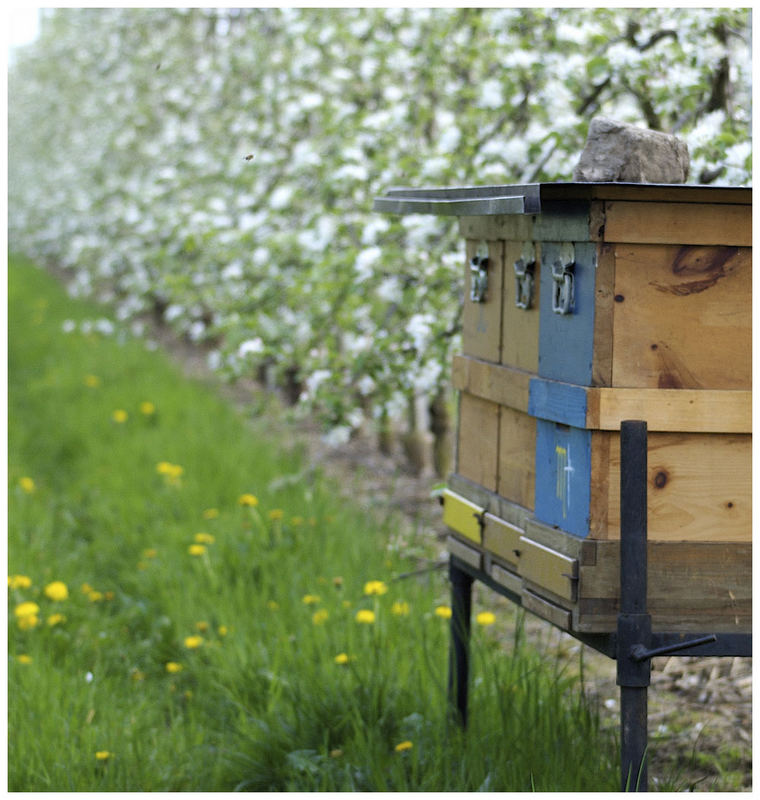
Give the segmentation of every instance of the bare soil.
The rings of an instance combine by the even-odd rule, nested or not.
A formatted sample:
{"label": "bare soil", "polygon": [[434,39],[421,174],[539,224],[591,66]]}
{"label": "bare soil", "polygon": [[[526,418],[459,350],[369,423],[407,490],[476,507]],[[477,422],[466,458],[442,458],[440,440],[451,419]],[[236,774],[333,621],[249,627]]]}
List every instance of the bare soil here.
{"label": "bare soil", "polygon": [[[686,791],[752,791],[752,675],[750,658],[662,657],[653,660],[649,702],[650,785],[653,790]],[[313,422],[295,423],[284,415],[275,399],[266,406],[279,433],[305,449],[310,462],[321,467],[351,497],[382,513],[397,515],[399,522],[398,545],[412,548],[422,568],[445,568],[445,529],[440,520],[440,508],[430,495],[436,480],[431,474],[417,475],[405,465],[402,454],[381,455],[370,438],[360,436],[340,447],[327,447]],[[617,734],[619,727],[619,692],[614,661],[584,645],[540,619],[528,614],[525,621],[527,634],[567,659],[569,669],[577,669],[583,649],[584,681],[588,697],[599,705],[604,726]],[[187,375],[213,382],[202,350],[171,335],[166,329],[155,329],[154,338],[179,363]],[[474,603],[499,609],[499,619],[505,621],[502,633],[506,642],[517,611],[513,604],[476,583]],[[260,402],[262,389],[252,382],[240,381],[233,385],[221,384],[220,391],[246,413],[255,397]]]}

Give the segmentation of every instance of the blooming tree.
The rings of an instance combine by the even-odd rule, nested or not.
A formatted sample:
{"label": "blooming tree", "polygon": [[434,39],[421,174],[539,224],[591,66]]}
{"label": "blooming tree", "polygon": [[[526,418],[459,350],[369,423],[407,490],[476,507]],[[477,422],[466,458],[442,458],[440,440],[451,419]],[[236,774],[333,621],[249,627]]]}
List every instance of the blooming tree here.
{"label": "blooming tree", "polygon": [[20,51],[9,74],[9,230],[11,247],[69,270],[72,292],[110,302],[125,323],[153,313],[190,339],[211,347],[211,364],[232,377],[264,372],[321,416],[337,441],[373,420],[378,427],[409,412],[417,398],[440,399],[460,327],[463,249],[451,219],[382,216],[372,212],[372,199],[393,185],[428,186],[568,180],[582,148],[590,119],[598,113],[680,135],[689,144],[694,182],[746,185],[751,180],[750,17],[747,9],[147,9],[57,9],[44,12],[39,40]]}

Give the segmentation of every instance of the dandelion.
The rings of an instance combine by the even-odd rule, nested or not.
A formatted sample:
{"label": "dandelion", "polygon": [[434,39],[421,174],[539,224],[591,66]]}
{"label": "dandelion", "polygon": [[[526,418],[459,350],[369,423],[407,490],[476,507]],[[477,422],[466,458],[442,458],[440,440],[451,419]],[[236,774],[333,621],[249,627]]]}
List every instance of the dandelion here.
{"label": "dandelion", "polygon": [[69,595],[67,585],[61,581],[54,581],[44,587],[44,594],[50,599],[54,601],[62,601],[68,598]]}
{"label": "dandelion", "polygon": [[196,543],[207,544],[211,544],[215,542],[215,538],[213,535],[203,532],[195,533],[194,540]]}
{"label": "dandelion", "polygon": [[196,635],[195,635],[184,638],[184,645],[189,649],[196,649],[203,644],[203,637]]}
{"label": "dandelion", "polygon": [[209,626],[207,622],[203,621],[199,621],[195,623],[195,627],[200,633],[204,633],[208,631]]}
{"label": "dandelion", "polygon": [[284,511],[281,509],[272,509],[268,514],[269,519],[272,521],[278,521],[283,519],[284,515]]}
{"label": "dandelion", "polygon": [[51,627],[64,623],[66,619],[64,615],[59,613],[51,614],[47,619],[47,625]]}
{"label": "dandelion", "polygon": [[391,613],[397,616],[407,616],[410,612],[410,607],[408,602],[402,601],[395,601],[391,608]]}
{"label": "dandelion", "polygon": [[214,519],[219,517],[219,513],[218,509],[214,508],[209,508],[202,511],[202,516],[204,520],[209,520]]}
{"label": "dandelion", "polygon": [[314,605],[320,603],[320,597],[317,595],[306,594],[302,599],[302,602],[307,605]]}
{"label": "dandelion", "polygon": [[349,661],[349,656],[344,652],[337,654],[334,659],[334,663],[338,665],[347,665]]}
{"label": "dandelion", "polygon": [[108,760],[113,757],[113,753],[109,751],[104,750],[102,751],[97,751],[95,754],[95,758],[99,761],[104,762]]}
{"label": "dandelion", "polygon": [[267,607],[271,610],[278,610],[279,608],[279,604],[274,600],[269,600],[267,603]]}
{"label": "dandelion", "polygon": [[256,507],[258,504],[258,498],[254,495],[249,493],[245,493],[240,496],[238,501],[239,505],[246,507]]}
{"label": "dandelion", "polygon": [[375,614],[373,611],[366,609],[362,609],[357,612],[355,619],[358,623],[365,624],[373,624],[375,621]]}
{"label": "dandelion", "polygon": [[328,618],[329,614],[326,609],[320,609],[313,614],[312,618],[313,624],[318,625],[324,624],[324,623]]}
{"label": "dandelion", "polygon": [[20,478],[19,485],[25,493],[30,494],[34,492],[36,487],[34,480],[31,477],[25,476]]}
{"label": "dandelion", "polygon": [[488,626],[494,624],[495,620],[495,616],[492,612],[485,611],[476,615],[476,621],[478,625],[484,626]]}
{"label": "dandelion", "polygon": [[93,589],[88,593],[88,597],[90,601],[94,603],[101,601],[104,597],[103,593],[99,591]]}
{"label": "dandelion", "polygon": [[377,580],[373,580],[365,583],[364,590],[364,594],[370,596],[377,596],[385,594],[388,590],[387,586],[383,581]]}
{"label": "dandelion", "polygon": [[403,752],[412,749],[413,745],[411,741],[407,740],[401,742],[395,746],[394,750],[397,752]]}
{"label": "dandelion", "polygon": [[40,609],[37,603],[30,601],[29,601],[18,604],[14,610],[16,617],[20,618],[37,615],[39,613]]}
{"label": "dandelion", "polygon": [[202,544],[193,544],[188,547],[188,553],[193,556],[201,556],[205,554],[207,550],[206,546]]}
{"label": "dandelion", "polygon": [[27,614],[29,615],[19,616],[17,620],[17,623],[20,630],[28,630],[36,627],[39,622],[39,617],[35,614]]}
{"label": "dandelion", "polygon": [[337,588],[341,588],[344,582],[342,577],[340,576],[336,576],[331,580],[333,581],[333,585]]}
{"label": "dandelion", "polygon": [[227,636],[228,632],[228,627],[225,625],[220,625],[218,628],[218,634],[223,637]]}
{"label": "dandelion", "polygon": [[151,559],[157,557],[157,550],[154,548],[147,548],[142,551],[142,557],[147,559]]}
{"label": "dandelion", "polygon": [[180,486],[181,484],[181,477],[185,470],[179,465],[164,461],[157,464],[156,471],[160,474],[164,476],[167,485]]}
{"label": "dandelion", "polygon": [[23,589],[31,587],[31,580],[28,576],[17,574],[8,577],[8,587],[11,589]]}
{"label": "dandelion", "polygon": [[122,424],[126,422],[128,418],[128,414],[125,410],[121,409],[115,409],[112,414],[111,417],[114,422],[118,424]]}
{"label": "dandelion", "polygon": [[165,668],[167,672],[171,674],[175,674],[181,672],[183,668],[182,664],[175,662],[170,661],[166,663]]}
{"label": "dandelion", "polygon": [[141,402],[139,407],[140,413],[146,416],[151,416],[155,414],[156,408],[153,402],[147,401]]}
{"label": "dandelion", "polygon": [[21,664],[27,665],[32,663],[32,657],[26,654],[19,654],[16,658],[17,662]]}
{"label": "dandelion", "polygon": [[100,378],[94,375],[89,374],[84,377],[84,382],[87,387],[92,388],[96,388],[100,386],[101,382]]}
{"label": "dandelion", "polygon": [[298,527],[304,524],[304,518],[300,516],[295,516],[291,518],[290,523],[293,527]]}
{"label": "dandelion", "polygon": [[450,619],[452,616],[452,610],[450,607],[441,605],[436,608],[434,613],[438,616],[445,619]]}
{"label": "dandelion", "polygon": [[139,682],[145,680],[146,676],[144,672],[134,667],[131,673],[131,679],[135,682]]}

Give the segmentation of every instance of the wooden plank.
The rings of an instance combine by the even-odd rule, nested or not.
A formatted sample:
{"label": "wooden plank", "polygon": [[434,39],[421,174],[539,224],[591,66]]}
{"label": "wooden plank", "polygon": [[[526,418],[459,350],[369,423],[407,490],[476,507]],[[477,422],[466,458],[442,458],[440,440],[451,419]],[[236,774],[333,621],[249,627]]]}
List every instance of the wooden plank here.
{"label": "wooden plank", "polygon": [[452,473],[447,480],[449,488],[465,497],[482,506],[501,519],[525,530],[526,521],[532,516],[532,511],[502,497],[494,491],[490,491],[457,473]]}
{"label": "wooden plank", "polygon": [[525,244],[532,244],[532,239],[527,238],[523,241],[505,242],[505,260],[503,294],[501,363],[534,373],[538,371],[540,307],[540,243],[533,244],[536,260],[534,271],[533,296],[530,308],[518,308],[515,303],[516,297],[516,279],[514,269],[515,262],[522,258]]}
{"label": "wooden plank", "polygon": [[454,388],[501,405],[527,412],[529,401],[531,373],[463,356],[455,355],[452,362],[452,383]]}
{"label": "wooden plank", "polygon": [[462,392],[460,400],[457,455],[458,459],[457,469],[460,474],[491,491],[497,491],[499,416],[499,406],[495,403]]}
{"label": "wooden plank", "polygon": [[614,297],[615,255],[613,246],[603,243],[598,246],[595,293],[595,305],[593,335],[593,356],[591,384],[595,386],[612,386]]}
{"label": "wooden plank", "polygon": [[474,302],[470,298],[471,274],[470,261],[477,251],[479,240],[468,240],[466,244],[467,256],[464,305],[462,317],[462,347],[464,354],[496,363],[500,361],[503,264],[503,243],[496,241],[487,241],[489,254],[488,279],[488,286],[484,302]]}
{"label": "wooden plank", "polygon": [[610,501],[609,497],[611,493],[620,494],[619,484],[614,484],[605,478],[598,477],[607,475],[609,471],[611,442],[613,438],[619,439],[619,433],[604,431],[591,431],[591,472],[592,478],[590,488],[589,513],[589,537],[598,540],[608,538],[610,534],[609,529],[609,513]]}
{"label": "wooden plank", "polygon": [[482,532],[480,520],[484,512],[483,508],[478,506],[465,498],[447,489],[443,493],[443,523],[453,530],[471,540],[477,544],[481,544],[482,538]]}
{"label": "wooden plank", "polygon": [[453,536],[448,536],[446,542],[447,551],[467,564],[477,569],[481,569],[481,562],[482,554],[477,550],[468,546]]}
{"label": "wooden plank", "polygon": [[605,203],[605,241],[619,243],[643,243],[709,245],[752,246],[752,205],[716,205],[712,203],[687,203],[633,202],[612,200]]}
{"label": "wooden plank", "polygon": [[[650,541],[723,542],[752,541],[752,437],[748,434],[688,434],[655,432],[648,435],[648,537]],[[611,436],[609,469],[596,477],[611,487],[620,486],[620,456],[619,437]],[[620,538],[620,500],[618,491],[609,491],[608,538]]]}
{"label": "wooden plank", "polygon": [[646,420],[650,431],[721,433],[752,433],[752,392],[747,390],[636,389],[616,388],[590,389],[588,399],[588,414],[585,427],[606,430],[619,430],[621,421],[629,419]]}
{"label": "wooden plank", "polygon": [[490,571],[490,575],[493,580],[514,594],[520,595],[523,587],[523,582],[520,576],[510,571],[495,563],[492,563]]}
{"label": "wooden plank", "polygon": [[502,405],[500,412],[500,420],[497,492],[503,497],[526,508],[533,509],[535,504],[535,492],[536,470],[535,458],[536,446],[536,419],[524,413]]}
{"label": "wooden plank", "polygon": [[528,538],[522,535],[519,542],[519,551],[518,572],[523,578],[539,587],[548,591],[559,597],[572,602],[577,598],[578,561]]}
{"label": "wooden plank", "polygon": [[524,590],[522,596],[522,606],[527,610],[538,615],[564,630],[570,630],[572,616],[570,611],[550,602],[528,590]]}
{"label": "wooden plank", "polygon": [[463,239],[474,239],[519,241],[532,240],[535,215],[494,215],[492,216],[468,217],[459,217],[460,233]]}
{"label": "wooden plank", "polygon": [[589,388],[559,381],[553,381],[540,378],[532,378],[530,384],[528,412],[535,417],[581,428],[587,427],[588,416],[587,411]]}
{"label": "wooden plank", "polygon": [[672,245],[618,245],[615,249],[615,302],[613,328],[614,346],[612,384],[619,387],[679,389],[752,389],[752,261],[750,249],[729,247],[680,247]]}
{"label": "wooden plank", "polygon": [[485,523],[483,533],[483,546],[489,552],[497,556],[506,563],[516,567],[519,560],[520,544],[520,539],[524,531],[520,528],[505,521],[487,512],[484,518]]}

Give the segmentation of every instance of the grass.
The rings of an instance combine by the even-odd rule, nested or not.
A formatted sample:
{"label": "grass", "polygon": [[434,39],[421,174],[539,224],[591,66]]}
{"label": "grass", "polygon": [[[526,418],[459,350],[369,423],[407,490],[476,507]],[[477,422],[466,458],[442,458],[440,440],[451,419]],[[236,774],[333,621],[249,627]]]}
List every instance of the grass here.
{"label": "grass", "polygon": [[[11,791],[422,791],[615,790],[618,758],[576,681],[544,650],[529,647],[518,624],[504,643],[494,627],[474,626],[470,724],[466,736],[450,720],[446,700],[449,622],[435,611],[449,602],[448,584],[440,572],[401,580],[416,564],[388,545],[398,520],[347,502],[339,490],[306,462],[297,443],[272,437],[266,416],[245,420],[209,386],[183,379],[163,354],[96,321],[107,316],[102,308],[70,299],[49,274],[13,257],[9,266],[9,479],[8,780]],[[357,622],[358,611],[372,612],[372,622]],[[55,598],[61,582],[68,596]]]}

